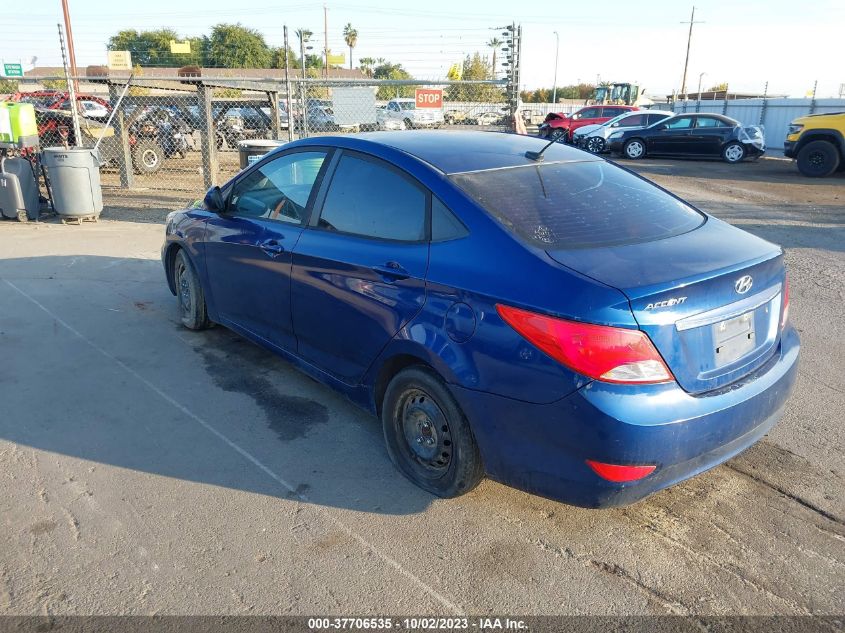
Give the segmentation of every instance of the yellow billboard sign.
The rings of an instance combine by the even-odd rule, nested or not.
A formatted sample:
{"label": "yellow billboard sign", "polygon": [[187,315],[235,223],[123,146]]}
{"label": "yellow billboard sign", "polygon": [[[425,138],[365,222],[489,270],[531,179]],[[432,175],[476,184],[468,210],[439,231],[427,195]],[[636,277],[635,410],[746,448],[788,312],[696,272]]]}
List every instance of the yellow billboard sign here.
{"label": "yellow billboard sign", "polygon": [[131,70],[132,66],[131,55],[130,51],[108,51],[107,56],[108,63],[107,63],[109,70]]}
{"label": "yellow billboard sign", "polygon": [[176,54],[191,54],[191,48],[190,41],[178,42],[174,40],[170,40],[170,49],[171,53]]}
{"label": "yellow billboard sign", "polygon": [[345,54],[334,54],[329,52],[327,56],[328,64],[331,65],[345,65]]}

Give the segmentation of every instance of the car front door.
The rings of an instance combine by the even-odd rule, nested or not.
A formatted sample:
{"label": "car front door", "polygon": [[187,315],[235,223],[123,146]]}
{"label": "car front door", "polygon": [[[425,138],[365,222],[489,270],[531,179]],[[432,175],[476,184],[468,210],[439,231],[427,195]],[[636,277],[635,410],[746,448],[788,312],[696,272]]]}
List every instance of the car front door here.
{"label": "car front door", "polygon": [[678,155],[688,153],[688,148],[693,122],[693,116],[683,116],[669,119],[657,129],[654,129],[647,139],[648,149],[652,153]]}
{"label": "car front door", "polygon": [[326,165],[327,151],[309,149],[285,154],[256,166],[234,183],[228,197],[225,212],[212,216],[207,225],[206,266],[212,301],[223,324],[244,330],[280,347],[293,351],[296,347],[292,329],[290,301],[292,252],[307,220],[317,183]]}
{"label": "car front door", "polygon": [[344,150],[318,199],[309,228],[304,231],[293,252],[292,294],[293,322],[300,356],[347,384],[356,384],[375,358],[396,333],[419,312],[425,301],[425,280],[429,257],[428,221],[430,194],[407,174],[374,157]]}

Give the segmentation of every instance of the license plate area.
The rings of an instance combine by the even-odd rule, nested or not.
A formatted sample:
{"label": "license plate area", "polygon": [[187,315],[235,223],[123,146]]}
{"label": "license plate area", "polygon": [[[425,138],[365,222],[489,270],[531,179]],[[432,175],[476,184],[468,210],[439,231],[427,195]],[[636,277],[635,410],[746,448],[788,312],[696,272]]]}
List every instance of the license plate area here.
{"label": "license plate area", "polygon": [[713,324],[712,329],[713,335],[715,362],[716,367],[723,367],[741,358],[755,349],[754,311],[752,310],[736,317]]}

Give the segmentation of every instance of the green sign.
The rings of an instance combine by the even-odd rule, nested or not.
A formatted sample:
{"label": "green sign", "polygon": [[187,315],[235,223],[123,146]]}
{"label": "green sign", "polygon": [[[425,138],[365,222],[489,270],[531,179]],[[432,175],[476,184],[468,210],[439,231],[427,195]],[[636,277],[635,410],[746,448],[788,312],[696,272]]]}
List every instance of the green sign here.
{"label": "green sign", "polygon": [[23,77],[22,64],[8,63],[3,64],[4,74],[7,77]]}

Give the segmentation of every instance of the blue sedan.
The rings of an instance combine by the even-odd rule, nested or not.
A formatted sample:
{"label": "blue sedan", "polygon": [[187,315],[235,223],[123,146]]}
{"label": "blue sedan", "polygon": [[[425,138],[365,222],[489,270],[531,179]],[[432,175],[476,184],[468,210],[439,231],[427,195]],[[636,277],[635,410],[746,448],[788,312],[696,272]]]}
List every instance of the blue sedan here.
{"label": "blue sedan", "polygon": [[788,285],[781,249],[702,212],[637,175],[582,150],[525,136],[484,132],[405,131],[305,139],[284,145],[206,196],[201,206],[169,214],[162,256],[169,287],[178,300],[183,324],[196,331],[218,322],[279,355],[380,418],[388,453],[400,472],[422,488],[444,498],[466,493],[486,476],[521,489],[580,506],[602,507],[626,504],[713,467],[752,445],[777,423],[796,378],[800,341],[788,321]]}

